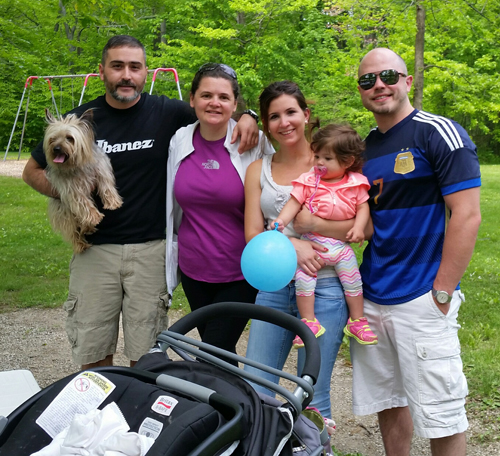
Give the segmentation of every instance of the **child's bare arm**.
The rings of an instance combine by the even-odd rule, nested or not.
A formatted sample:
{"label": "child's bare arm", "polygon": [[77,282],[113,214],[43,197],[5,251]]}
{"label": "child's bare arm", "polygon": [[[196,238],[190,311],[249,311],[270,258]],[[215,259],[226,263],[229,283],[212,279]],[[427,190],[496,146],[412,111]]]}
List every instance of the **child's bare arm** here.
{"label": "child's bare arm", "polygon": [[291,196],[289,200],[285,205],[281,211],[277,219],[272,222],[270,228],[274,229],[274,224],[277,223],[279,224],[278,229],[282,232],[284,228],[289,224],[300,210],[302,205],[295,197]]}
{"label": "child's bare arm", "polygon": [[354,225],[351,230],[347,233],[346,237],[349,242],[353,242],[358,243],[362,245],[365,239],[365,229],[370,219],[370,212],[368,203],[365,202],[357,206],[357,211],[355,220]]}

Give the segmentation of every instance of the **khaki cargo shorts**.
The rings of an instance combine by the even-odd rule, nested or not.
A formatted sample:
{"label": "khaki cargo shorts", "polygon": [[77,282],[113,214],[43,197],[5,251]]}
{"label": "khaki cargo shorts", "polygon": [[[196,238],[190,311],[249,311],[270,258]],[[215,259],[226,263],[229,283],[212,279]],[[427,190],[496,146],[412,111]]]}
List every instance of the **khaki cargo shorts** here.
{"label": "khaki cargo shorts", "polygon": [[116,352],[120,315],[122,319],[124,339],[124,355],[135,362],[154,345],[157,335],[168,326],[168,297],[165,273],[165,240],[158,240],[139,244],[116,245],[110,244],[93,246],[81,254],[74,255],[70,263],[70,282],[68,299],[64,305],[67,315],[66,331],[72,348],[73,360],[79,365],[97,362]]}

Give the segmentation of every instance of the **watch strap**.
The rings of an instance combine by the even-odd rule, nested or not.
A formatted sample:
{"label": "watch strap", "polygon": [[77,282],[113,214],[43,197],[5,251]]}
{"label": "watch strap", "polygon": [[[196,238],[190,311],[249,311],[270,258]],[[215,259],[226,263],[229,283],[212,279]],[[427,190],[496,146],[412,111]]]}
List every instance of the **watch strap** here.
{"label": "watch strap", "polygon": [[244,113],[241,114],[247,114],[254,118],[257,123],[259,122],[259,117],[257,113],[252,110],[249,109],[242,112]]}
{"label": "watch strap", "polygon": [[[452,300],[452,295],[449,294],[445,291],[439,290],[432,288],[432,296],[437,299],[436,300],[438,303],[444,305],[450,303]],[[447,298],[446,301],[442,302],[438,299],[438,295],[446,295]]]}

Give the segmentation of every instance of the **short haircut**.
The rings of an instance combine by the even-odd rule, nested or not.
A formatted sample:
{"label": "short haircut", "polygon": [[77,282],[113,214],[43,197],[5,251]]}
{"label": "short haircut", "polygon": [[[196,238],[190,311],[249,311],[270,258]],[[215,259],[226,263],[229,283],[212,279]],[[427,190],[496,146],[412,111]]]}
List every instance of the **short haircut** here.
{"label": "short haircut", "polygon": [[363,153],[365,149],[365,144],[357,132],[348,124],[344,123],[340,124],[330,124],[318,130],[313,136],[311,143],[311,148],[315,154],[322,149],[334,154],[341,165],[346,166],[354,159],[353,163],[345,170],[352,172],[359,172],[363,164]]}
{"label": "short haircut", "polygon": [[102,53],[101,63],[104,67],[106,61],[109,49],[119,48],[124,47],[138,48],[142,49],[144,57],[144,61],[146,65],[146,52],[143,44],[137,39],[131,36],[127,35],[116,35],[108,40],[108,41],[104,47]]}

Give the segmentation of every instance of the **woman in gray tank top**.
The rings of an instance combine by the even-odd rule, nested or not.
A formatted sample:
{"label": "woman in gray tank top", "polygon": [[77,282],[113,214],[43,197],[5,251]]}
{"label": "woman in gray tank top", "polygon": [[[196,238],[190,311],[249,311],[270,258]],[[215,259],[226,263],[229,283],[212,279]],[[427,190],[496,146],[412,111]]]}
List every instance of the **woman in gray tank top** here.
{"label": "woman in gray tank top", "polygon": [[[297,84],[289,81],[282,81],[271,84],[260,95],[261,116],[265,134],[278,145],[277,152],[253,163],[248,168],[245,183],[245,234],[247,242],[258,234],[269,228],[270,221],[275,220],[290,196],[292,181],[313,167],[313,157],[305,132],[311,114],[305,99]],[[343,336],[343,328],[346,324],[348,313],[341,284],[332,267],[322,267],[323,263],[316,252],[324,248],[318,244],[301,240],[292,223],[283,230],[295,247],[299,264],[311,275],[317,274],[318,280],[315,295],[315,313],[327,331],[318,340],[321,352],[321,368],[315,388],[314,398],[310,405],[319,409],[331,434],[335,425],[331,418],[330,383],[333,367]],[[246,357],[282,370],[292,345],[294,334],[276,326],[260,321],[253,321],[251,327]],[[271,307],[300,318],[296,303],[294,281],[277,292],[259,292],[255,304]],[[344,239],[353,222],[331,222],[327,235]],[[246,370],[277,383],[277,377],[245,365]],[[304,350],[299,348],[299,372],[303,363]],[[254,384],[256,390],[272,395],[271,391]]]}

